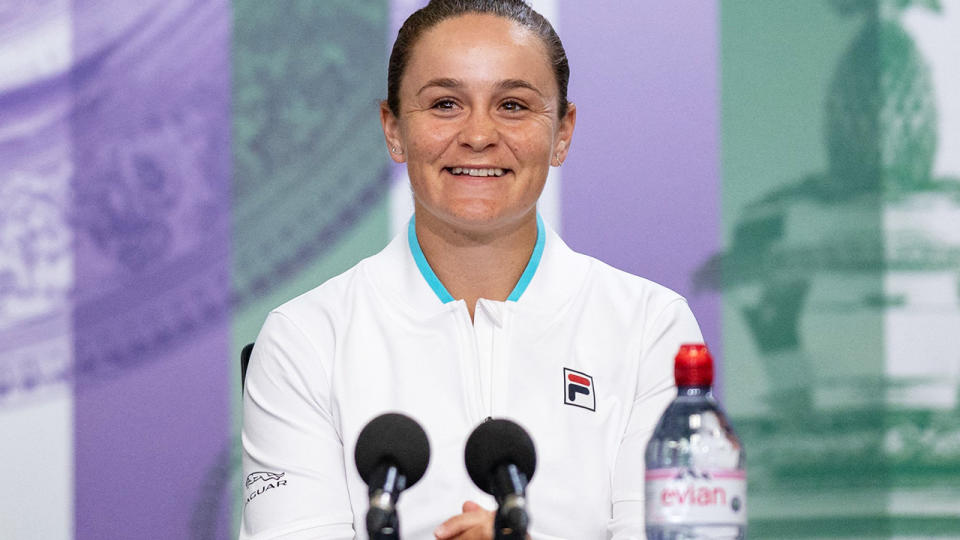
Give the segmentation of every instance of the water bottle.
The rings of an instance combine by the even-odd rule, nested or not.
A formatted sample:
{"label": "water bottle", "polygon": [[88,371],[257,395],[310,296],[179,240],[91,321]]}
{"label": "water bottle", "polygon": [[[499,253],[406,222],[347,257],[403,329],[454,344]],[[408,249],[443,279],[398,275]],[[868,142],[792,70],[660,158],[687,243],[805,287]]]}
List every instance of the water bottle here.
{"label": "water bottle", "polygon": [[744,452],[740,442],[712,394],[713,372],[712,357],[704,344],[684,344],[675,358],[675,378],[679,393],[661,417],[646,448],[645,525],[648,540],[744,539],[746,534],[746,477]]}

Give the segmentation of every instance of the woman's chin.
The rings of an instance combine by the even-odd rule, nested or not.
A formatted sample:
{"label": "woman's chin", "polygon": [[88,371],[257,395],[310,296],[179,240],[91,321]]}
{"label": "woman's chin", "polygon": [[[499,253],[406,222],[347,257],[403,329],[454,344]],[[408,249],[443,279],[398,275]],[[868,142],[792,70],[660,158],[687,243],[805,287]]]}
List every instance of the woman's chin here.
{"label": "woman's chin", "polygon": [[530,212],[508,211],[495,205],[477,203],[453,207],[434,217],[451,228],[464,233],[488,233],[498,231],[506,227],[517,226],[528,219],[535,223],[535,210]]}

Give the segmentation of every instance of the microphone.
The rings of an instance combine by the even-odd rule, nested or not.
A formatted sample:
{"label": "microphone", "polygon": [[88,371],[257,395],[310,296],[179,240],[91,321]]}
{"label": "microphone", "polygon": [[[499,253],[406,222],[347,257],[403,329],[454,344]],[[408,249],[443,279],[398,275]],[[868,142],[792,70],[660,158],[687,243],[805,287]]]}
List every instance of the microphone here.
{"label": "microphone", "polygon": [[425,432],[417,422],[409,417],[398,413],[387,413],[374,418],[363,429],[359,435],[355,451],[355,462],[360,476],[368,486],[369,508],[366,517],[367,532],[372,540],[399,539],[399,527],[396,504],[401,492],[415,484],[423,475],[428,465],[430,452],[429,443]]}
{"label": "microphone", "polygon": [[536,453],[533,442],[525,430],[514,422],[504,419],[492,419],[482,423],[473,431],[467,441],[465,449],[465,462],[470,478],[479,488],[495,497],[499,507],[495,516],[494,539],[525,539],[530,520],[526,510],[525,488],[536,470]]}

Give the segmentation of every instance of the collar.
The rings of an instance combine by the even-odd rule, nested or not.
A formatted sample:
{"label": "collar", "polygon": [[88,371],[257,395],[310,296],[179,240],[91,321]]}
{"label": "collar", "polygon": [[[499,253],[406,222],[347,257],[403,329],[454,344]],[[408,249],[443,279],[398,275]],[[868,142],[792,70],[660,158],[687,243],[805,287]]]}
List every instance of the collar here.
{"label": "collar", "polygon": [[[416,265],[422,276],[440,301],[445,304],[455,300],[436,275],[427,261],[417,238],[415,228],[415,214],[409,221],[407,235],[409,248]],[[506,301],[517,302],[526,290],[537,271],[542,257],[546,238],[543,221],[538,211],[536,216],[537,228],[537,237],[533,251],[524,270],[515,286],[509,295]]]}
{"label": "collar", "polygon": [[[431,268],[423,253],[416,236],[413,216],[405,232],[397,235],[383,251],[365,261],[363,272],[366,278],[390,303],[417,318],[430,317],[456,309],[465,302],[453,298]],[[537,239],[531,256],[521,276],[505,303],[519,310],[536,312],[551,317],[581,290],[593,259],[572,251],[537,213]]]}

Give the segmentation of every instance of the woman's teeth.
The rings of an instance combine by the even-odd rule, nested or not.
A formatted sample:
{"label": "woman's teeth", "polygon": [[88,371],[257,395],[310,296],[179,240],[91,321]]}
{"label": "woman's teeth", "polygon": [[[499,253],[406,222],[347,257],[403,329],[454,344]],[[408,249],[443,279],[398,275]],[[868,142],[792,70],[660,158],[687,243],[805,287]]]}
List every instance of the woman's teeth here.
{"label": "woman's teeth", "polygon": [[504,173],[504,169],[496,168],[481,168],[477,169],[473,168],[452,167],[447,169],[454,175],[466,175],[480,177],[494,176],[497,177],[503,176]]}

